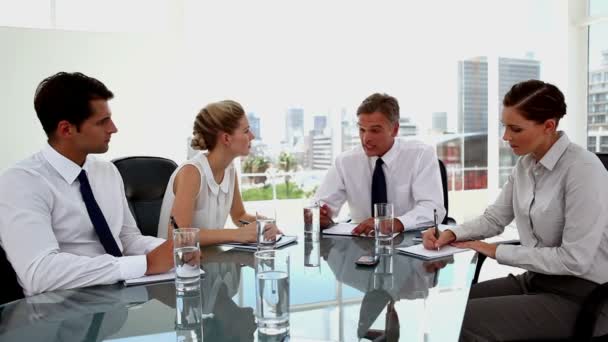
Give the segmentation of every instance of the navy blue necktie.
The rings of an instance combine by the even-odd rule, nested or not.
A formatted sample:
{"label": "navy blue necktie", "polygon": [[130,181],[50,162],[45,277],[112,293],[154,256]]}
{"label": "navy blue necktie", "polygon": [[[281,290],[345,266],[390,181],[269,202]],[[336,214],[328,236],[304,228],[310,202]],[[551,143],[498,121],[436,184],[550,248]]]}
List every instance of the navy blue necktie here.
{"label": "navy blue necktie", "polygon": [[385,176],[382,167],[383,161],[381,158],[377,158],[372,178],[371,208],[371,215],[374,216],[374,204],[379,203],[387,203],[387,193]]}
{"label": "navy blue necktie", "polygon": [[88,213],[92,223],[102,245],[107,253],[120,258],[122,254],[112,234],[105,218],[98,204],[95,199],[85,170],[82,170],[78,177],[80,184],[80,190]]}

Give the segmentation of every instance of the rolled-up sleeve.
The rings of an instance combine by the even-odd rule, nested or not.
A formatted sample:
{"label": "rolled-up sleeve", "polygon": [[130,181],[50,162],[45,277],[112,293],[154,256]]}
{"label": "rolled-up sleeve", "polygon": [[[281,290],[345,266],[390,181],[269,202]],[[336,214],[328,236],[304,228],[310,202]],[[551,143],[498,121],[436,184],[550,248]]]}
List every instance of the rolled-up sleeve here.
{"label": "rolled-up sleeve", "polygon": [[599,168],[594,164],[575,165],[567,174],[565,179],[564,206],[564,224],[561,245],[552,247],[510,246],[503,245],[498,247],[496,255],[499,263],[523,268],[533,271],[548,274],[582,276],[593,280],[598,274],[589,274],[591,267],[608,267],[608,264],[598,265],[607,261],[598,259],[602,253],[606,254],[606,250],[602,251],[602,244],[606,244],[606,235],[608,231],[608,193],[604,187],[608,182],[608,177],[605,170]]}
{"label": "rolled-up sleeve", "polygon": [[457,241],[470,240],[478,240],[494,236],[501,234],[506,226],[512,222],[514,218],[513,199],[513,175],[510,175],[508,178],[495,202],[486,209],[484,214],[455,228],[451,229],[456,236]]}
{"label": "rolled-up sleeve", "polygon": [[333,166],[328,171],[322,183],[317,190],[314,196],[315,200],[328,205],[332,212],[332,216],[333,218],[337,217],[342,206],[345,202],[347,198],[346,187],[342,174],[343,172],[340,158],[336,158]]}

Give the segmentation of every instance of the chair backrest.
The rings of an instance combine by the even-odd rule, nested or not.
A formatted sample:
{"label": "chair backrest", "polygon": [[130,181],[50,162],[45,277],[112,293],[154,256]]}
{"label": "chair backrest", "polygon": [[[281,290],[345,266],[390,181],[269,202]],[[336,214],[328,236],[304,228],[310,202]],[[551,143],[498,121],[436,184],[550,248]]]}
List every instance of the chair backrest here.
{"label": "chair backrest", "polygon": [[447,183],[448,185],[447,176],[447,171],[445,166],[443,162],[439,159],[438,160],[442,183],[443,193],[444,207],[446,211],[446,214],[442,222],[442,224],[447,224],[449,223],[449,219],[448,214],[449,213],[448,206],[448,192]]}
{"label": "chair backrest", "polygon": [[0,246],[0,272],[2,280],[2,291],[0,291],[0,305],[19,299],[24,297],[22,289],[17,280],[16,274],[12,266],[6,257],[4,250]]}
{"label": "chair backrest", "polygon": [[608,153],[595,153],[602,162],[607,170],[608,170]]}
{"label": "chair backrest", "polygon": [[134,157],[119,158],[112,161],[116,166],[122,177],[125,189],[126,197],[131,211],[142,234],[153,236],[157,235],[158,224],[162,202],[168,182],[177,165],[174,161],[159,157],[134,156]]}

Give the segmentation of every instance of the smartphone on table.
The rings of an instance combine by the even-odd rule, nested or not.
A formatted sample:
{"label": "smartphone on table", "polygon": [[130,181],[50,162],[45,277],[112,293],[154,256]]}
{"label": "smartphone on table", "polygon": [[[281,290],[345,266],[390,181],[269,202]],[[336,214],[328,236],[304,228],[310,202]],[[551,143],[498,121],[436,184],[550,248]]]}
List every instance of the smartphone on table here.
{"label": "smartphone on table", "polygon": [[378,256],[374,255],[363,255],[360,257],[355,261],[356,265],[363,266],[373,266],[377,264],[379,259]]}

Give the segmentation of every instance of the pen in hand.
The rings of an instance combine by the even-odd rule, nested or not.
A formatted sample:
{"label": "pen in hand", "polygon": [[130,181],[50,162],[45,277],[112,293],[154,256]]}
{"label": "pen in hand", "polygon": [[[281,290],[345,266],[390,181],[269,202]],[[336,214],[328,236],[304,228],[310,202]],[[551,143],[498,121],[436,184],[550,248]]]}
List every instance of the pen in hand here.
{"label": "pen in hand", "polygon": [[176,222],[174,217],[172,216],[170,216],[170,222],[173,228],[175,229],[179,229],[179,227]]}
{"label": "pen in hand", "polygon": [[[439,239],[440,234],[439,229],[437,223],[437,211],[438,210],[434,209],[434,228],[435,226],[434,237],[437,239]],[[438,246],[437,250],[439,251],[440,248]]]}

